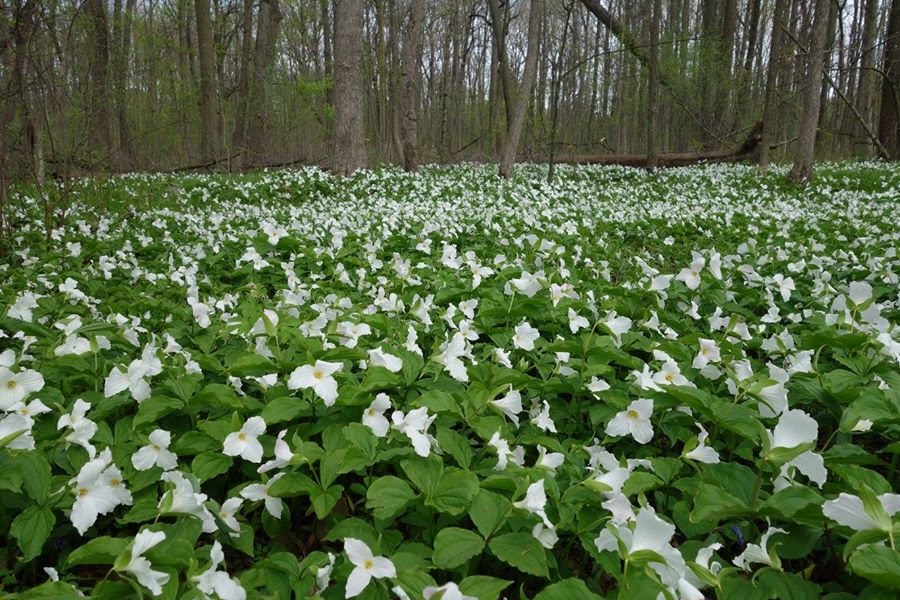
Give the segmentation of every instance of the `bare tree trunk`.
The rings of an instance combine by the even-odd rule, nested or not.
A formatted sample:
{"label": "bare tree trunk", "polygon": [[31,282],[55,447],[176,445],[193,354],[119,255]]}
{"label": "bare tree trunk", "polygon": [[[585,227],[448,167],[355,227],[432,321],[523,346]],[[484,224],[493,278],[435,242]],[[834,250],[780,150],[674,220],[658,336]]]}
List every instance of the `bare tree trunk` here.
{"label": "bare tree trunk", "polygon": [[334,0],[334,89],[335,97],[334,172],[340,176],[346,176],[367,166],[364,112],[364,94],[361,67],[364,0]]}
{"label": "bare tree trunk", "polygon": [[241,44],[235,114],[231,153],[234,157],[231,165],[233,170],[239,171],[243,168],[247,153],[246,142],[247,123],[250,104],[250,94],[253,45],[253,9],[255,4],[255,0],[244,0],[241,24]]}
{"label": "bare tree trunk", "polygon": [[91,57],[90,64],[90,135],[92,163],[97,164],[106,162],[109,156],[111,143],[110,128],[109,58],[109,35],[105,0],[86,0],[85,8],[90,18],[90,35]]}
{"label": "bare tree trunk", "polygon": [[658,126],[659,104],[658,90],[659,76],[659,57],[660,53],[659,44],[659,23],[661,16],[661,0],[652,0],[652,9],[649,14],[650,50],[650,56],[648,90],[648,112],[647,137],[647,169],[652,170],[656,169],[658,161]]}
{"label": "bare tree trunk", "polygon": [[515,90],[515,85],[508,61],[508,55],[506,51],[506,38],[508,30],[508,20],[505,15],[508,10],[508,3],[505,4],[502,11],[498,0],[488,0],[492,23],[494,50],[497,58],[498,68],[506,113],[506,126],[508,130],[512,121]]}
{"label": "bare tree trunk", "polygon": [[806,84],[803,113],[794,164],[789,175],[789,181],[796,184],[808,182],[813,173],[816,137],[821,95],[820,90],[823,77],[824,53],[831,4],[830,0],[816,0],[812,32],[807,59]]}
{"label": "bare tree trunk", "polygon": [[503,148],[499,172],[502,177],[507,178],[511,177],[526,113],[535,79],[540,41],[540,29],[543,0],[531,0],[530,7],[526,55],[522,83],[515,94],[512,114]]}
{"label": "bare tree trunk", "polygon": [[254,80],[251,87],[252,97],[252,112],[248,143],[250,163],[258,165],[265,164],[270,157],[266,157],[266,151],[269,146],[269,137],[271,132],[269,118],[269,97],[268,90],[274,66],[279,26],[282,16],[279,0],[261,0],[258,20],[255,53],[253,64]]}
{"label": "bare tree trunk", "polygon": [[399,132],[402,144],[402,156],[405,170],[415,171],[419,161],[418,122],[419,100],[421,81],[419,62],[422,52],[422,40],[425,11],[425,0],[412,0],[403,44],[401,66],[402,70],[403,102],[403,115],[400,120]]}
{"label": "bare tree trunk", "polygon": [[213,39],[210,15],[209,0],[194,0],[194,5],[197,24],[198,50],[200,78],[201,154],[201,161],[215,161],[220,157],[217,128],[216,109],[216,94],[214,52]]}
{"label": "bare tree trunk", "polygon": [[879,139],[890,155],[892,160],[900,160],[900,0],[892,0],[885,45],[881,103],[879,123]]}
{"label": "bare tree trunk", "polygon": [[861,54],[856,101],[857,109],[868,124],[873,124],[873,112],[871,104],[874,97],[874,71],[876,52],[875,43],[877,39],[877,24],[878,16],[877,12],[879,0],[866,0],[863,18],[863,28],[860,49]]}
{"label": "bare tree trunk", "polygon": [[134,154],[127,114],[127,100],[126,95],[128,84],[128,70],[130,59],[133,15],[135,7],[135,0],[127,0],[123,13],[121,6],[121,0],[115,0],[115,15],[114,40],[116,51],[113,57],[113,69],[116,119],[118,127],[118,144],[117,161],[119,169],[128,170],[134,164]]}
{"label": "bare tree trunk", "polygon": [[766,85],[762,121],[761,141],[759,151],[759,170],[762,175],[766,174],[769,163],[769,147],[772,140],[774,129],[773,119],[776,107],[778,90],[777,81],[784,51],[784,34],[783,30],[787,8],[787,0],[775,0],[771,45],[768,68],[766,76]]}

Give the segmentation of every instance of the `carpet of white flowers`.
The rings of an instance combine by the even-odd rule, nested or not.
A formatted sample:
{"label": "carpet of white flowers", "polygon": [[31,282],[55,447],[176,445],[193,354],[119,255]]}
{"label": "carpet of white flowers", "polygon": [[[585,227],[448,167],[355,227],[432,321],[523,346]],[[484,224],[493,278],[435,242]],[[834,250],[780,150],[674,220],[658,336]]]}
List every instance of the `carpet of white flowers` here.
{"label": "carpet of white flowers", "polygon": [[428,167],[413,175],[386,169],[339,180],[315,169],[241,176],[135,176],[79,182],[68,194],[65,215],[23,192],[12,197],[12,248],[0,264],[0,589],[19,598],[372,598],[515,599],[890,598],[900,591],[898,456],[900,452],[900,169],[877,164],[823,165],[810,189],[788,188],[779,170],[760,180],[750,166],[707,167],[651,173],[623,168],[562,168],[555,183],[545,183],[545,167],[520,167],[516,181],[501,183],[488,166]]}

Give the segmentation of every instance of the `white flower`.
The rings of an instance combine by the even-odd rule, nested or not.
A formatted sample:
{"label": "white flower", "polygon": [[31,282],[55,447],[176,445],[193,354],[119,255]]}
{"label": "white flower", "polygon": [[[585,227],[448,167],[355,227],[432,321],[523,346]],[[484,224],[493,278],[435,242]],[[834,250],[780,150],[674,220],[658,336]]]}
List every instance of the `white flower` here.
{"label": "white flower", "polygon": [[111,451],[107,448],[96,458],[89,461],[83,465],[76,478],[72,481],[75,498],[70,517],[74,527],[82,536],[94,523],[98,516],[108,514],[119,504],[119,498],[113,488],[106,483],[102,477],[103,472],[111,463]]}
{"label": "white flower", "polygon": [[455,582],[449,582],[439,587],[431,586],[424,588],[423,593],[424,600],[430,600],[435,595],[442,600],[478,600],[476,597],[464,595]]}
{"label": "white flower", "polygon": [[532,409],[531,414],[531,423],[544,431],[557,432],[555,424],[550,416],[550,409],[549,404],[545,399],[541,405],[535,405],[542,407],[538,410]]}
{"label": "white flower", "polygon": [[288,465],[293,458],[293,454],[288,445],[284,440],[287,430],[281,430],[276,439],[274,449],[275,458],[261,465],[257,470],[258,473],[265,473],[277,468],[282,468]]}
{"label": "white flower", "polygon": [[543,271],[532,274],[524,270],[520,278],[512,279],[509,283],[520,293],[527,297],[532,297],[543,287],[538,279],[544,277]]}
{"label": "white flower", "polygon": [[719,348],[714,340],[700,338],[698,341],[700,346],[700,350],[693,360],[692,367],[696,369],[702,369],[710,363],[716,363],[720,361],[721,357]]}
{"label": "white flower", "polygon": [[345,598],[351,598],[360,594],[368,585],[372,578],[396,578],[396,569],[391,560],[381,556],[375,557],[370,549],[363,541],[353,538],[344,538],[344,551],[350,561],[355,567],[349,576],[346,585]]}
{"label": "white flower", "polygon": [[445,370],[455,379],[462,382],[468,382],[468,376],[465,365],[461,359],[464,356],[471,356],[468,351],[467,346],[467,342],[463,334],[456,332],[448,342],[442,343],[441,352],[433,358],[438,363],[444,366]]}
{"label": "white flower", "polygon": [[659,371],[653,375],[652,379],[655,384],[662,385],[675,385],[684,386],[691,385],[689,380],[681,374],[679,367],[673,360],[666,360]]}
{"label": "white flower", "polygon": [[873,297],[873,290],[871,285],[864,281],[859,282],[851,282],[848,286],[848,296],[851,302],[856,306],[860,306]]}
{"label": "white flower", "polygon": [[172,470],[165,472],[160,476],[161,480],[171,483],[173,487],[164,494],[158,505],[162,512],[177,514],[189,514],[201,520],[204,532],[211,533],[217,530],[214,518],[204,504],[207,499],[206,495],[195,491],[194,486],[181,472]]}
{"label": "white flower", "polygon": [[609,390],[611,386],[605,381],[593,375],[586,387],[590,391],[595,395],[601,392]]}
{"label": "white flower", "polygon": [[494,470],[505,470],[510,461],[519,466],[524,465],[524,449],[519,447],[514,450],[510,449],[509,442],[500,437],[500,432],[496,431],[487,443],[496,450],[498,455],[498,462]]}
{"label": "white flower", "polygon": [[750,571],[750,564],[757,563],[772,566],[773,562],[767,549],[768,541],[771,536],[780,533],[788,533],[784,530],[779,528],[769,527],[767,531],[761,536],[760,544],[748,544],[742,553],[733,559],[733,563],[740,568],[746,571]]}
{"label": "white flower", "polygon": [[284,476],[284,472],[277,474],[264,484],[257,483],[248,485],[240,491],[240,495],[246,499],[253,501],[263,501],[266,509],[275,519],[280,519],[283,511],[283,503],[281,498],[271,496],[268,489],[277,481]]}
{"label": "white flower", "polygon": [[390,423],[384,415],[385,411],[391,407],[391,403],[387,394],[383,393],[379,393],[365,411],[362,418],[362,424],[371,429],[374,435],[380,438],[386,436],[389,428]]}
{"label": "white flower", "polygon": [[0,366],[0,410],[6,411],[16,404],[23,401],[30,394],[39,391],[44,387],[44,379],[42,375],[36,371],[28,369],[22,371],[18,373],[14,373],[8,368],[4,366]]}
{"label": "white flower", "polygon": [[16,413],[10,413],[0,420],[0,440],[7,438],[14,435],[16,436],[5,443],[5,447],[12,449],[34,450],[35,444],[31,430],[34,423],[32,419]]}
{"label": "white flower", "polygon": [[588,328],[590,325],[587,319],[579,314],[570,307],[568,310],[568,322],[570,330],[574,335],[580,330],[578,329]]}
{"label": "white flower", "polygon": [[77,399],[71,413],[62,415],[58,420],[57,429],[61,429],[65,427],[71,428],[72,431],[64,438],[67,442],[81,446],[85,448],[92,459],[95,454],[95,450],[94,446],[90,444],[90,440],[98,430],[97,424],[85,416],[87,412],[91,407],[91,404],[81,399]]}
{"label": "white flower", "polygon": [[232,536],[236,536],[240,531],[240,525],[236,517],[237,512],[243,504],[243,498],[235,497],[227,500],[222,504],[218,513],[219,518],[232,530]]}
{"label": "white flower", "polygon": [[393,373],[397,373],[402,369],[403,365],[402,359],[397,356],[389,354],[383,351],[382,347],[380,347],[368,351],[369,361],[372,366],[382,367]]}
{"label": "white flower", "polygon": [[772,432],[769,432],[771,449],[782,448],[789,449],[805,444],[815,442],[818,436],[818,423],[804,411],[799,409],[789,409],[782,413],[777,424]]}
{"label": "white flower", "polygon": [[317,587],[320,592],[324,590],[328,587],[335,562],[335,555],[329,551],[328,556],[328,563],[321,567],[318,567],[315,574]]}
{"label": "white flower", "polygon": [[529,351],[534,349],[534,343],[540,336],[539,331],[531,326],[528,322],[524,321],[515,327],[512,341],[515,348],[521,349]]}
{"label": "white flower", "polygon": [[262,444],[256,439],[265,432],[266,425],[261,416],[255,416],[248,419],[238,432],[232,432],[225,439],[223,445],[223,453],[228,456],[240,456],[245,460],[256,463],[261,463],[263,452]]}
{"label": "white flower", "polygon": [[215,541],[210,552],[211,563],[207,570],[193,578],[199,590],[207,595],[215,593],[220,600],[246,600],[246,592],[237,580],[233,578],[225,571],[218,571],[218,566],[224,562],[224,554],[220,543]]}
{"label": "white flower", "polygon": [[645,444],[653,438],[653,429],[650,420],[653,410],[653,399],[640,399],[631,402],[627,409],[618,413],[608,424],[605,431],[608,436],[620,436],[631,435],[638,443]]}
{"label": "white flower", "polygon": [[602,323],[608,328],[617,341],[619,341],[622,334],[627,333],[631,328],[633,323],[632,320],[626,317],[617,315],[616,311],[610,311],[605,319]]}
{"label": "white flower", "polygon": [[410,440],[417,455],[424,457],[429,457],[433,440],[427,431],[430,426],[436,419],[437,415],[428,416],[427,407],[420,407],[405,414],[401,411],[394,411],[391,416],[393,422],[394,428],[405,434]]}
{"label": "white flower", "polygon": [[150,562],[143,554],[166,539],[166,533],[143,530],[136,535],[130,551],[130,560],[124,568],[117,568],[116,571],[131,573],[136,577],[139,583],[150,590],[153,596],[158,596],[162,594],[162,587],[170,580],[170,574],[153,570]]}
{"label": "white flower", "polygon": [[683,457],[694,461],[711,464],[720,463],[719,453],[713,448],[705,445],[708,433],[703,426],[698,423],[697,425],[700,429],[697,446],[690,451],[683,454]]}
{"label": "white flower", "polygon": [[698,288],[700,284],[700,274],[705,264],[705,258],[694,252],[694,259],[689,267],[683,268],[675,277],[675,279],[683,282],[689,289],[694,290]]}
{"label": "white flower", "polygon": [[501,398],[492,401],[492,404],[496,407],[518,427],[519,425],[519,419],[518,414],[523,411],[520,392],[513,389],[511,384],[508,393]]}
{"label": "white flower", "polygon": [[551,527],[545,527],[544,522],[536,523],[531,532],[532,536],[536,539],[547,549],[552,549],[558,541],[558,536],[555,529]]}
{"label": "white flower", "polygon": [[544,487],[544,480],[540,479],[528,487],[525,498],[520,501],[514,502],[513,506],[539,516],[548,528],[553,528],[553,524],[549,520],[546,514],[545,510],[547,499]]}
{"label": "white flower", "polygon": [[[863,503],[860,497],[845,493],[840,493],[838,498],[824,503],[821,509],[824,515],[842,525],[858,531],[873,530],[881,530],[882,526],[876,519],[865,511]],[[900,494],[887,493],[876,496],[889,517],[900,511]]]}
{"label": "white flower", "polygon": [[132,455],[132,462],[135,468],[140,471],[147,470],[156,465],[165,471],[173,469],[177,466],[177,456],[172,452],[168,450],[171,440],[171,435],[168,431],[157,429],[150,434],[148,438],[150,443],[140,449]]}
{"label": "white flower", "polygon": [[539,455],[535,467],[545,467],[553,471],[564,463],[565,457],[561,452],[554,452],[548,453],[545,447],[539,444],[537,448]]}
{"label": "white flower", "polygon": [[316,360],[315,365],[306,365],[299,367],[292,372],[287,384],[291,390],[312,388],[316,395],[329,407],[333,405],[338,395],[337,383],[332,374],[342,369],[341,363]]}

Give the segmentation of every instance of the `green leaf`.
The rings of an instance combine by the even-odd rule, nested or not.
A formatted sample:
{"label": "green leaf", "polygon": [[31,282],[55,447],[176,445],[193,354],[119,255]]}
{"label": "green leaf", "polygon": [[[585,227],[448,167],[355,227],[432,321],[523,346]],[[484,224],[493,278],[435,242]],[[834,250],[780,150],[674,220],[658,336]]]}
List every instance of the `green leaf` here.
{"label": "green leaf", "polygon": [[804,486],[794,485],[779,491],[768,498],[762,507],[786,518],[792,518],[795,514],[812,505],[819,506],[824,502],[822,496],[812,489]]}
{"label": "green leaf", "polygon": [[22,551],[24,562],[28,562],[39,555],[44,544],[50,535],[56,520],[52,511],[48,508],[36,506],[29,506],[11,522],[9,532],[17,541],[19,547]]}
{"label": "green leaf", "polygon": [[845,562],[851,554],[859,547],[865,544],[873,544],[887,540],[888,536],[887,532],[875,529],[858,531],[849,538],[844,547],[843,554]]}
{"label": "green leaf", "polygon": [[498,558],[525,573],[544,577],[548,577],[548,568],[545,548],[529,533],[509,533],[492,539],[489,543],[490,549]]}
{"label": "green leaf", "polygon": [[136,429],[144,424],[154,423],[161,417],[176,411],[183,407],[183,403],[181,400],[164,396],[152,396],[141,402],[139,406],[133,422],[132,427]]}
{"label": "green leaf", "polygon": [[588,589],[586,585],[581,579],[569,578],[553,584],[547,587],[535,596],[533,600],[602,600],[602,597]]}
{"label": "green leaf", "polygon": [[450,429],[443,427],[439,427],[437,431],[437,439],[440,447],[452,457],[462,469],[467,469],[471,466],[472,454],[472,450],[470,442],[468,438]]}
{"label": "green leaf", "polygon": [[467,577],[460,582],[459,587],[462,593],[465,595],[474,597],[480,600],[498,600],[500,593],[510,585],[512,581],[495,578],[487,576],[477,575]]}
{"label": "green leaf", "polygon": [[337,484],[324,489],[317,487],[310,494],[310,500],[316,515],[319,520],[324,519],[333,509],[343,492],[343,488]]}
{"label": "green leaf", "polygon": [[68,555],[68,564],[71,566],[83,564],[107,564],[112,565],[117,557],[123,553],[131,542],[131,538],[115,538],[107,536],[103,536],[91,540],[73,551]]}
{"label": "green leaf", "polygon": [[401,462],[401,467],[409,480],[422,492],[427,496],[431,496],[436,488],[443,471],[443,465],[441,460],[435,456],[427,458],[418,458],[406,460]]}
{"label": "green leaf", "polygon": [[44,504],[47,500],[49,496],[51,484],[51,470],[50,466],[44,457],[40,454],[36,452],[24,452],[17,456],[16,459],[22,467],[23,483],[27,493],[37,504]]}
{"label": "green leaf", "polygon": [[261,415],[267,425],[288,421],[292,421],[301,415],[311,414],[311,407],[307,401],[296,397],[280,397],[272,400],[263,408]]}
{"label": "green leaf", "polygon": [[851,570],[856,574],[884,587],[895,589],[900,589],[900,553],[884,545],[871,544],[860,547],[851,555],[849,565]]}
{"label": "green leaf", "polygon": [[317,484],[309,477],[303,473],[295,472],[288,472],[270,486],[268,492],[271,496],[283,498],[293,497],[305,494],[310,494],[313,490],[318,488]]}
{"label": "green leaf", "polygon": [[512,506],[510,501],[505,497],[495,493],[484,490],[480,490],[475,497],[469,509],[469,516],[482,536],[487,539],[495,532],[508,513]]}
{"label": "green leaf", "polygon": [[192,463],[192,471],[197,478],[202,481],[206,481],[225,473],[230,469],[233,463],[233,458],[218,452],[210,451],[212,452],[204,452],[195,457]]}
{"label": "green leaf", "polygon": [[483,551],[485,542],[478,534],[465,529],[454,527],[448,527],[440,531],[435,538],[434,547],[433,562],[437,567],[447,569],[454,568],[466,562]]}
{"label": "green leaf", "polygon": [[236,377],[261,376],[272,373],[277,371],[277,367],[268,359],[256,353],[246,353],[230,361],[228,367],[231,374]]}
{"label": "green leaf", "polygon": [[0,489],[4,489],[16,493],[20,491],[23,481],[23,474],[22,467],[17,460],[12,459],[6,452],[0,450]]}
{"label": "green leaf", "polygon": [[402,513],[407,504],[416,498],[416,494],[406,481],[393,476],[384,476],[374,481],[369,487],[366,494],[366,508],[372,511],[373,515],[379,519],[389,519]]}
{"label": "green leaf", "polygon": [[799,575],[772,568],[764,568],[756,576],[758,587],[769,590],[770,596],[781,600],[814,600],[821,597],[821,588],[816,584],[803,578]]}
{"label": "green leaf", "polygon": [[858,490],[863,506],[865,513],[876,522],[881,530],[887,532],[891,530],[891,518],[888,514],[883,505],[871,488],[863,484]]}
{"label": "green leaf", "polygon": [[751,511],[739,499],[725,491],[722,487],[702,483],[694,497],[694,508],[690,514],[690,522],[695,523],[703,522],[709,520],[716,524],[721,520],[746,514]]}
{"label": "green leaf", "polygon": [[470,472],[458,470],[446,469],[442,475],[440,480],[433,493],[427,498],[426,503],[440,511],[454,515],[462,514],[469,506],[479,489],[477,476]]}

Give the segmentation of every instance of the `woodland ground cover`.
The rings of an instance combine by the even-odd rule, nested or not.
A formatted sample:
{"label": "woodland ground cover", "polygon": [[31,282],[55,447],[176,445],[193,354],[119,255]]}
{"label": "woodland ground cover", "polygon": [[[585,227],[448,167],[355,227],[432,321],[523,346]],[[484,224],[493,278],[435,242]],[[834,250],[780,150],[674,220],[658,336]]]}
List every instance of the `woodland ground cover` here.
{"label": "woodland ground cover", "polygon": [[624,168],[561,168],[554,184],[545,183],[545,167],[521,167],[516,181],[500,182],[488,166],[426,168],[414,175],[386,169],[339,181],[316,169],[240,176],[134,176],[78,182],[68,194],[66,214],[25,189],[13,198],[13,249],[0,265],[0,560],[3,590],[18,597],[321,598],[811,598],[892,597],[900,587],[897,469],[900,388],[898,306],[900,170],[877,164],[823,165],[809,189],[786,188],[779,170],[760,180],[750,167],[721,166],[648,173]]}

